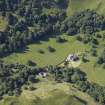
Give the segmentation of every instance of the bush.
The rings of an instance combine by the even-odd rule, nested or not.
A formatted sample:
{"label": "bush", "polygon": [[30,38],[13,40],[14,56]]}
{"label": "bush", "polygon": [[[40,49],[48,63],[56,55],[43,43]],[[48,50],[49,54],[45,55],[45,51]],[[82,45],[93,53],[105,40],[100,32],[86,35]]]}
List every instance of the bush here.
{"label": "bush", "polygon": [[0,96],[0,100],[4,99],[2,98],[4,97]]}
{"label": "bush", "polygon": [[23,87],[25,88],[23,89],[28,90],[28,87],[26,86]]}
{"label": "bush", "polygon": [[85,54],[82,56],[82,60],[84,63],[89,62],[89,61],[86,55]]}
{"label": "bush", "polygon": [[42,54],[46,53],[41,49],[40,49],[37,51],[41,54]]}
{"label": "bush", "polygon": [[49,46],[48,47],[48,51],[51,52],[55,52],[56,51],[53,47]]}
{"label": "bush", "polygon": [[56,40],[56,42],[61,43],[67,42],[67,40],[66,39],[61,37],[57,37]]}
{"label": "bush", "polygon": [[14,90],[14,94],[17,96],[19,96],[20,95],[22,91],[18,88]]}
{"label": "bush", "polygon": [[30,91],[34,91],[36,88],[34,86],[30,86],[29,89]]}
{"label": "bush", "polygon": [[103,58],[102,57],[98,57],[97,63],[99,64],[103,64]]}
{"label": "bush", "polygon": [[13,91],[8,91],[8,95],[11,96],[15,95],[14,94]]}
{"label": "bush", "polygon": [[103,69],[105,69],[105,63],[103,63]]}
{"label": "bush", "polygon": [[97,39],[93,38],[92,41],[92,43],[98,45],[99,43]]}
{"label": "bush", "polygon": [[96,34],[97,39],[98,38],[102,38],[103,37],[99,34]]}
{"label": "bush", "polygon": [[34,62],[30,60],[28,60],[27,64],[30,66],[35,66],[38,65]]}
{"label": "bush", "polygon": [[92,54],[93,56],[97,56],[97,50],[96,49],[92,49]]}
{"label": "bush", "polygon": [[30,75],[28,78],[29,81],[33,83],[35,82],[35,76],[34,75]]}
{"label": "bush", "polygon": [[80,35],[75,38],[79,41],[82,41],[82,37]]}

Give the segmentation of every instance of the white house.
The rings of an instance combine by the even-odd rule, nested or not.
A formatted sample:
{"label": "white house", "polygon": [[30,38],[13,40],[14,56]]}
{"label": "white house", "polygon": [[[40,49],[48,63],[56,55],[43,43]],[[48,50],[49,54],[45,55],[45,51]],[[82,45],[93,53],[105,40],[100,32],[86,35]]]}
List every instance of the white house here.
{"label": "white house", "polygon": [[45,78],[47,75],[47,73],[45,72],[41,72],[40,71],[39,76]]}
{"label": "white house", "polygon": [[67,58],[66,57],[66,61],[70,61],[68,62],[72,61],[76,61],[80,59],[79,58],[77,55],[73,54],[69,54]]}

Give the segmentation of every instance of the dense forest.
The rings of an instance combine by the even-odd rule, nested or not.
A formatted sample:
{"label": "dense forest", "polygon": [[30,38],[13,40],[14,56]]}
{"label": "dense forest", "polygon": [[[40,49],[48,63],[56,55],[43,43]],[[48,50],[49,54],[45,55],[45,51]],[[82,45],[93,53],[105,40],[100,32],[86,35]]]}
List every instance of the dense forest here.
{"label": "dense forest", "polygon": [[14,64],[8,64],[10,65],[3,63],[1,60],[0,65],[0,85],[1,83],[0,88],[0,96],[2,99],[2,95],[7,94],[11,96],[15,94],[15,95],[19,95],[21,92],[21,87],[25,84],[29,84],[31,82],[33,83],[37,81],[35,78],[37,73],[38,73],[36,68],[32,68],[34,69],[24,66],[26,65]]}
{"label": "dense forest", "polygon": [[64,26],[65,32],[66,30],[68,34],[73,35],[78,33],[82,33],[90,35],[88,34],[92,34],[98,31],[104,30],[105,28],[105,17],[96,13],[95,11],[87,10],[84,11],[76,14],[75,14],[71,17],[70,17],[64,21],[65,27]]}
{"label": "dense forest", "polygon": [[[13,1],[4,0],[0,1],[0,13],[3,17],[7,19],[8,23],[8,24],[4,32],[0,32],[0,54],[1,56],[7,54],[5,53],[10,53],[15,51],[20,48],[24,47],[28,44],[34,42],[39,39],[44,37],[45,36],[50,34],[50,35],[55,32],[59,31],[59,26],[60,22],[64,20],[66,16],[65,9],[66,7],[63,6],[63,3],[65,6],[66,2],[67,1],[51,0],[53,1],[45,0],[42,1],[38,0],[28,0],[22,1],[24,0]],[[63,7],[65,8],[62,8]]]}

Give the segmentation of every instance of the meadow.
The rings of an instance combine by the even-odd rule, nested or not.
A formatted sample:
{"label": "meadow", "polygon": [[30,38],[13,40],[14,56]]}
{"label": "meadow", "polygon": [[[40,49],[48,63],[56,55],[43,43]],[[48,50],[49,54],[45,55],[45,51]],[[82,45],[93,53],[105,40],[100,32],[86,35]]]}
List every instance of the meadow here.
{"label": "meadow", "polygon": [[[87,74],[87,77],[90,83],[91,82],[97,83],[100,85],[105,86],[105,81],[104,77],[105,75],[105,71],[102,67],[98,65],[94,66],[96,61],[97,61],[97,57],[93,57],[91,54],[91,47],[89,44],[85,44],[78,41],[77,41],[75,36],[71,36],[64,34],[60,37],[66,38],[67,42],[61,43],[56,42],[57,39],[55,35],[53,35],[49,38],[44,37],[43,40],[37,42],[29,45],[24,49],[16,52],[1,59],[4,61],[9,64],[14,63],[24,64],[26,65],[29,60],[37,64],[35,66],[42,67],[51,65],[55,66],[60,63],[70,54],[77,53],[88,52],[87,54],[89,61],[90,62],[83,63],[85,62],[81,62],[78,67],[84,72]],[[0,105],[86,105],[81,100],[85,101],[88,105],[97,105],[90,96],[74,88],[71,84],[63,83],[56,83],[49,80],[43,79],[38,83],[33,84],[36,88],[37,89],[33,91],[27,90],[23,90],[22,94],[18,97],[14,96],[4,96],[3,100],[0,101]],[[105,15],[104,14],[105,9],[104,4],[105,6],[105,1],[103,0],[69,0],[69,5],[67,9],[67,15],[70,16],[77,12],[84,11],[82,10],[89,9],[94,10],[101,14]],[[0,16],[0,31],[4,31],[6,29],[7,23],[8,25],[7,20],[3,19],[4,18]],[[51,14],[61,11],[54,9],[55,10],[50,9],[52,10],[43,9],[46,15],[47,14]],[[55,49],[55,52],[50,52],[48,49],[49,45],[50,46]],[[102,46],[101,47],[97,49],[98,54],[102,53],[101,52]],[[104,44],[105,42],[100,40],[100,44]],[[30,27],[29,30],[30,30],[34,29]],[[38,52],[43,50],[43,53]]]}
{"label": "meadow", "polygon": [[[63,43],[58,43],[56,42],[56,38],[54,37],[44,41],[41,41],[37,43],[29,45],[26,50],[20,53],[13,53],[13,54],[9,56],[4,58],[4,62],[5,61],[8,63],[14,63],[12,62],[26,64],[28,60],[32,60],[33,62],[37,63],[37,66],[42,67],[42,66],[51,65],[56,65],[64,60],[68,55],[68,54],[73,53],[82,52],[86,50],[86,48],[89,48],[89,46],[78,42],[79,41],[75,41],[76,39],[76,38],[71,36],[63,35],[64,38],[67,39],[67,42]],[[47,46],[50,46],[52,47],[57,51],[53,52],[49,52],[47,48],[49,47]],[[44,51],[44,54],[39,53],[38,50],[40,50],[40,49]]]}
{"label": "meadow", "polygon": [[1,15],[0,17],[0,31],[4,31],[7,25],[7,23],[6,19],[4,19]]}
{"label": "meadow", "polygon": [[[14,53],[11,55],[3,58],[4,61],[8,63],[16,63],[27,64],[27,61],[30,60],[31,60],[36,63],[38,67],[42,67],[50,65],[54,65],[54,66],[58,64],[64,60],[69,54],[75,53],[79,53],[87,51],[90,51],[91,48],[90,45],[81,43],[76,40],[76,37],[70,36],[64,34],[62,37],[68,40],[67,42],[63,43],[58,43],[57,44],[56,39],[55,37],[49,38],[49,39],[38,42],[39,43],[29,45],[25,51]],[[98,66],[94,67],[94,65],[97,59],[96,57],[92,57],[92,55],[90,54],[88,54],[89,62],[85,63],[82,62],[79,66],[81,69],[82,70],[87,74],[87,77],[89,80],[90,81],[97,83],[103,86],[105,86],[105,78],[104,80],[105,71],[102,67]],[[51,46],[56,49],[56,51],[52,53],[47,50],[48,46]],[[44,51],[44,54],[39,53],[38,50],[40,49]],[[99,54],[101,52],[100,49],[102,48],[99,48],[98,50]]]}
{"label": "meadow", "polygon": [[[77,90],[76,88],[72,87],[72,85],[65,83],[59,83],[59,84],[53,81],[45,80],[47,79],[42,79],[39,83],[35,84],[33,84],[36,88],[36,90],[32,91],[27,90],[23,90],[22,94],[18,97],[13,96],[11,97],[5,96],[3,100],[1,102],[0,100],[0,105],[67,105],[65,104],[70,105],[96,105],[96,104],[91,97],[84,93]],[[75,96],[76,94],[76,98]]]}
{"label": "meadow", "polygon": [[69,0],[69,5],[67,10],[67,14],[68,16],[72,15],[77,12],[80,12],[86,9],[89,9],[97,11],[99,14],[103,14],[104,15],[105,8],[104,4],[105,6],[105,1],[103,0]]}

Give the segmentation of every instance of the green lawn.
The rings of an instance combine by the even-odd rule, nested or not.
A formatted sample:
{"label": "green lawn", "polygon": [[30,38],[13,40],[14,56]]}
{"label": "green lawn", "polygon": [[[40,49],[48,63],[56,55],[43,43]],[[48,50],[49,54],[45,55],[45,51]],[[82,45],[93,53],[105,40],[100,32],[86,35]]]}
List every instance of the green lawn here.
{"label": "green lawn", "polygon": [[21,99],[17,97],[11,98],[9,98],[9,97],[5,99],[4,103],[0,104],[1,105],[67,105],[65,104],[70,105],[86,105],[84,104],[79,100],[69,95],[68,95],[61,91],[57,91],[59,92],[54,93],[52,97],[44,99],[43,100],[37,97],[37,98],[30,100],[32,99],[28,100],[23,98]]}
{"label": "green lawn", "polygon": [[[43,80],[40,82],[35,84],[35,86],[37,89],[33,91],[25,90],[23,90],[22,94],[18,97],[12,96],[14,97],[11,97],[5,96],[3,100],[1,102],[0,100],[0,105],[87,105],[84,103],[88,103],[88,105],[96,105],[96,104],[91,97],[84,93],[79,91],[75,88],[72,87],[72,85],[65,83],[59,83],[59,84],[52,81]],[[78,98],[73,97],[76,95]]]}
{"label": "green lawn", "polygon": [[69,5],[67,11],[68,16],[72,15],[73,13],[82,11],[86,9],[91,9],[92,10],[93,9],[97,11],[99,13],[103,14],[104,15],[105,8],[104,4],[105,6],[105,1],[103,0],[69,0]]}
{"label": "green lawn", "polygon": [[[56,38],[50,38],[49,41],[41,41],[40,43],[34,44],[29,45],[27,51],[26,51],[22,53],[15,53],[9,56],[4,58],[4,62],[5,61],[9,63],[18,62],[23,64],[27,64],[25,63],[29,60],[31,60],[37,63],[38,66],[54,65],[56,65],[65,59],[68,55],[68,54],[73,53],[75,53],[83,51],[87,48],[89,48],[89,46],[88,45],[84,45],[79,42],[75,41],[75,37],[71,37],[71,36],[64,35],[63,37],[64,37],[69,41],[65,43],[60,44],[62,43],[57,43],[56,40]],[[56,50],[57,51],[53,53],[49,52],[47,48],[49,46],[51,46],[55,48]],[[40,49],[41,49],[46,53],[42,54],[41,54],[37,51]]]}
{"label": "green lawn", "polygon": [[7,25],[7,23],[6,19],[4,19],[1,15],[0,17],[0,31],[4,31]]}
{"label": "green lawn", "polygon": [[90,81],[98,83],[100,85],[105,86],[105,77],[104,79],[105,75],[105,68],[104,70],[101,66],[97,65],[96,66],[95,68],[94,65],[95,61],[96,63],[96,59],[92,57],[90,57],[91,60],[90,61],[86,63],[82,63],[80,67],[82,71],[83,70],[87,75],[87,77]]}

